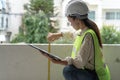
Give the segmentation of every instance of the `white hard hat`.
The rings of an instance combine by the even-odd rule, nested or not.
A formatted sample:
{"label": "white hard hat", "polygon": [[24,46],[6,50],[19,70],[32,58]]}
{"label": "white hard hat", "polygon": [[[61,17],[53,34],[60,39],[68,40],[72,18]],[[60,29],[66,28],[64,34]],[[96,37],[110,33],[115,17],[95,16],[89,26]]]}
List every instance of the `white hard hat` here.
{"label": "white hard hat", "polygon": [[67,16],[72,16],[73,15],[79,18],[79,19],[83,19],[87,18],[89,10],[88,7],[84,1],[80,0],[72,0],[67,4],[65,14]]}

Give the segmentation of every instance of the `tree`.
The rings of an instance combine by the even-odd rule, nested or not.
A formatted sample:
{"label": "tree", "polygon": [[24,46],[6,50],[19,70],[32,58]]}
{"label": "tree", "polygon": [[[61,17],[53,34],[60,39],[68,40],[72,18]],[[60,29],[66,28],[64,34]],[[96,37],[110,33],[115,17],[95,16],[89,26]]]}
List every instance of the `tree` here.
{"label": "tree", "polygon": [[35,43],[45,43],[47,42],[46,38],[47,34],[51,29],[52,28],[54,28],[51,25],[50,18],[53,14],[53,0],[30,0],[30,3],[25,4],[24,7],[26,11],[26,12],[23,17],[23,21],[22,19],[23,22],[20,28],[22,30],[19,33],[19,34],[11,41],[15,43],[16,42],[20,42]]}
{"label": "tree", "polygon": [[25,32],[26,42],[29,43],[46,43],[47,42],[46,37],[47,34],[49,30],[47,29],[49,29],[48,26],[48,19],[44,13],[44,11],[43,13],[42,11],[34,15],[26,15],[25,18],[24,22],[26,27],[25,28]]}

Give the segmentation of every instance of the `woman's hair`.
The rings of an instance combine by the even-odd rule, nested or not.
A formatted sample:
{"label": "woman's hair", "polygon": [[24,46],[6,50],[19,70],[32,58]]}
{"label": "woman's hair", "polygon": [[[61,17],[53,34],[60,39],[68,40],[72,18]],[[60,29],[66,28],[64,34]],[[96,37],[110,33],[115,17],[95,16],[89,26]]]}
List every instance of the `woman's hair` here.
{"label": "woman's hair", "polygon": [[[91,20],[87,18],[85,19],[80,20],[82,19],[79,20],[83,21],[86,26],[94,31],[95,31],[96,34],[98,38],[99,44],[101,48],[103,47],[102,44],[102,42],[99,30],[96,24]],[[76,19],[78,17],[74,16],[67,16],[73,19]]]}
{"label": "woman's hair", "polygon": [[102,44],[101,35],[100,37],[100,32],[96,24],[91,20],[87,18],[88,19],[84,19],[82,20],[86,26],[94,31],[95,31],[96,34],[98,38],[99,44],[101,48],[103,47]]}

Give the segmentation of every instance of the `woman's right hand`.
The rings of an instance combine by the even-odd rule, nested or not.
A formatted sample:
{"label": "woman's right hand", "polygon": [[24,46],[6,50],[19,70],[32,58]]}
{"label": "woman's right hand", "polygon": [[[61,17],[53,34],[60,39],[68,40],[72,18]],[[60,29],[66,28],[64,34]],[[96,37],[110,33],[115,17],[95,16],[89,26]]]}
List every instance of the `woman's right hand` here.
{"label": "woman's right hand", "polygon": [[62,38],[62,33],[48,33],[47,39],[50,43],[51,42],[60,38],[61,36]]}

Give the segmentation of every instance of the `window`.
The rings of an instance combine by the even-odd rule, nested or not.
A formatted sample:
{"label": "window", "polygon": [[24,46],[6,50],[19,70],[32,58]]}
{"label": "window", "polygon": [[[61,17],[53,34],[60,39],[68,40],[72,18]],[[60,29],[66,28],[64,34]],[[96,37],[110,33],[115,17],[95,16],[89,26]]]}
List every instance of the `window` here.
{"label": "window", "polygon": [[0,9],[4,9],[3,8],[5,9],[6,4],[5,1],[7,0],[0,0]]}
{"label": "window", "polygon": [[0,29],[3,30],[7,28],[8,28],[8,16],[5,14],[0,14]]}
{"label": "window", "polygon": [[88,15],[88,18],[94,21],[95,21],[95,11],[90,11]]}
{"label": "window", "polygon": [[115,19],[115,12],[106,12],[106,18],[107,20],[111,20]]}
{"label": "window", "polygon": [[106,17],[106,20],[120,20],[120,12],[115,11],[113,12],[106,12],[105,16],[106,15],[105,19]]}
{"label": "window", "polygon": [[6,19],[6,28],[8,28],[8,16]]}
{"label": "window", "polygon": [[4,22],[4,17],[2,15],[1,20],[1,28],[3,28],[4,24],[3,26]]}
{"label": "window", "polygon": [[1,27],[1,13],[0,15],[0,29]]}
{"label": "window", "polygon": [[120,20],[120,12],[117,12],[116,15],[116,19]]}

